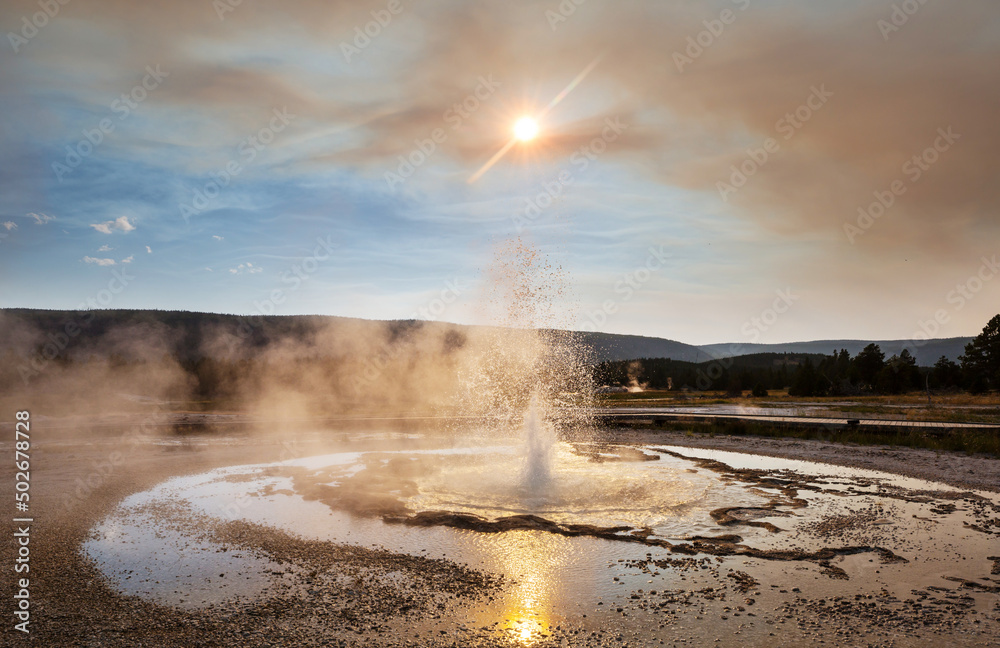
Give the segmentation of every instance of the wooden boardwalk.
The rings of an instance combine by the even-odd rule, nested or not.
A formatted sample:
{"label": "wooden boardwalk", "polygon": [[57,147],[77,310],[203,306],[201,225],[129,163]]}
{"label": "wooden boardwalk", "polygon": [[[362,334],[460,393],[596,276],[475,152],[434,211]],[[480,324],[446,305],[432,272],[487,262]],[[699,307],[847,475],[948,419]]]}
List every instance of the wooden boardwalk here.
{"label": "wooden boardwalk", "polygon": [[663,422],[720,423],[742,422],[790,427],[806,427],[865,431],[885,433],[895,431],[922,430],[930,434],[944,434],[952,430],[993,432],[1000,434],[1000,424],[964,423],[952,422],[836,417],[777,416],[754,414],[742,414],[674,412],[667,408],[608,408],[595,411],[597,419],[605,424],[650,422],[651,426]]}

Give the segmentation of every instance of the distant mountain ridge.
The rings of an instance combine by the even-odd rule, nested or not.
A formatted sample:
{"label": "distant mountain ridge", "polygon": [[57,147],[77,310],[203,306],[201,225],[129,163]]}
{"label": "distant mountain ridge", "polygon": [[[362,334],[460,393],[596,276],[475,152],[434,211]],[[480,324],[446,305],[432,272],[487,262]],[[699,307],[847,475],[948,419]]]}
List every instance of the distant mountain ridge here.
{"label": "distant mountain ridge", "polygon": [[[43,342],[59,335],[71,321],[84,336],[103,334],[115,326],[123,324],[150,326],[150,331],[170,332],[180,356],[195,354],[208,331],[238,334],[252,344],[261,346],[283,337],[305,335],[326,323],[360,327],[389,325],[392,329],[403,332],[414,327],[431,326],[451,327],[458,331],[474,328],[467,325],[407,320],[381,321],[318,315],[244,316],[182,311],[134,310],[100,310],[85,318],[80,311],[0,308],[0,350]],[[942,356],[956,361],[973,337],[960,337],[922,341],[904,340],[823,340],[774,344],[721,343],[697,346],[663,338],[595,332],[577,332],[576,336],[590,351],[590,359],[595,362],[663,358],[696,363],[718,358],[764,353],[831,354],[834,350],[845,349],[853,356],[873,341],[889,358],[907,347],[921,366],[931,366]],[[34,329],[37,335],[24,335],[23,325]],[[247,335],[240,334],[242,328],[248,331]]]}
{"label": "distant mountain ridge", "polygon": [[760,353],[818,353],[829,355],[835,350],[845,349],[853,356],[870,343],[877,344],[887,358],[899,354],[905,347],[916,358],[918,366],[932,366],[942,355],[956,362],[964,352],[965,346],[972,341],[974,337],[955,337],[949,338],[922,340],[825,340],[772,344],[746,344],[736,343],[703,345],[698,348],[716,358],[739,356]]}
{"label": "distant mountain ridge", "polygon": [[607,361],[628,360],[643,358],[666,358],[689,362],[700,362],[716,357],[695,346],[667,339],[633,335],[614,334],[597,332],[579,332],[575,334],[585,346],[590,347],[592,359],[597,362]]}

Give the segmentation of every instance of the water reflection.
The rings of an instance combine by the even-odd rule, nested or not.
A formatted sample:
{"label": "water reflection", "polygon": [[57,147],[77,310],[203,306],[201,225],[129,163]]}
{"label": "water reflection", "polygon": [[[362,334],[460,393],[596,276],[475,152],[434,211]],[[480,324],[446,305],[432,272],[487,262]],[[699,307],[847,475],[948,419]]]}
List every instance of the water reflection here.
{"label": "water reflection", "polygon": [[689,462],[664,455],[655,461],[624,461],[607,450],[583,456],[567,443],[557,443],[551,450],[551,473],[541,484],[531,481],[524,483],[520,478],[523,459],[510,449],[487,449],[472,453],[419,457],[426,462],[434,460],[434,469],[422,475],[413,494],[401,500],[406,507],[413,511],[438,510],[468,513],[491,519],[512,515],[536,515],[560,524],[587,524],[602,526],[650,527],[663,534],[683,535],[692,531],[701,532],[715,525],[706,513],[733,500],[753,500],[740,487],[728,488],[712,475],[688,473]]}
{"label": "water reflection", "polygon": [[502,572],[515,579],[505,594],[499,626],[503,632],[522,645],[530,646],[544,639],[553,623],[553,609],[560,603],[555,599],[553,585],[561,582],[563,572],[572,569],[570,547],[565,538],[538,532],[513,532],[505,534],[504,542],[490,542],[493,556]]}

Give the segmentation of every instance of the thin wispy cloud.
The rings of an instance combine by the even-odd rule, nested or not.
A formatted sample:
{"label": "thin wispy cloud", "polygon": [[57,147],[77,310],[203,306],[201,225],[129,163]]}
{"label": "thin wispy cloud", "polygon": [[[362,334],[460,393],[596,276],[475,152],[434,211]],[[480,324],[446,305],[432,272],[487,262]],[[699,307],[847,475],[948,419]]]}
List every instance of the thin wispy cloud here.
{"label": "thin wispy cloud", "polygon": [[40,225],[44,225],[51,221],[55,220],[55,217],[44,213],[38,213],[32,212],[25,215],[34,220],[35,224]]}
{"label": "thin wispy cloud", "polygon": [[215,240],[220,241],[224,240],[224,237],[218,235],[214,235],[211,237]]}
{"label": "thin wispy cloud", "polygon": [[113,250],[113,248],[109,245],[105,244],[98,248],[98,252],[105,252]]}
{"label": "thin wispy cloud", "polygon": [[152,250],[150,246],[145,246],[145,247],[147,254],[152,254]]}
{"label": "thin wispy cloud", "polygon": [[245,274],[254,274],[262,272],[262,268],[253,265],[253,264],[249,262],[244,264],[240,264],[234,268],[230,268],[229,272],[236,275]]}
{"label": "thin wispy cloud", "polygon": [[135,226],[130,222],[127,216],[121,216],[119,218],[101,223],[95,224],[91,224],[90,226],[99,232],[105,234],[111,234],[113,230],[127,232],[135,230]]}
{"label": "thin wispy cloud", "polygon": [[82,260],[86,263],[90,265],[105,266],[112,266],[116,265],[115,260],[110,258],[97,258],[88,256],[84,256]]}
{"label": "thin wispy cloud", "polygon": [[123,264],[127,264],[132,263],[134,259],[134,255],[131,255],[121,260],[122,265]]}
{"label": "thin wispy cloud", "polygon": [[8,231],[12,230],[17,229],[17,224],[12,221],[7,221],[2,224],[4,228]]}

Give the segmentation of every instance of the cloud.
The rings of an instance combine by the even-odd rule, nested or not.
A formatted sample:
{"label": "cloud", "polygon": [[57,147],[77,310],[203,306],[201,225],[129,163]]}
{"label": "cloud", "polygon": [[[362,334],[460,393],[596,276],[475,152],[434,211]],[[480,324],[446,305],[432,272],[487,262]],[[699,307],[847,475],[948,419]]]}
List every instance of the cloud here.
{"label": "cloud", "polygon": [[237,275],[246,273],[247,274],[254,274],[262,272],[262,268],[253,265],[253,264],[249,262],[245,264],[239,264],[237,267],[228,269],[230,273]]}
{"label": "cloud", "polygon": [[127,264],[131,263],[134,259],[134,255],[131,255],[126,258],[121,260],[122,265],[123,264]]}
{"label": "cloud", "polygon": [[1,224],[8,231],[12,230],[17,229],[17,224],[11,221],[7,221]]}
{"label": "cloud", "polygon": [[[835,9],[836,19],[755,3],[706,48],[688,46],[705,28],[703,21],[717,17],[695,3],[656,2],[589,4],[552,30],[536,6],[512,2],[495,7],[460,8],[426,23],[433,46],[421,49],[400,68],[400,100],[380,102],[373,94],[355,105],[360,145],[332,154],[331,161],[392,169],[395,157],[439,126],[449,135],[438,159],[450,157],[466,168],[484,162],[498,145],[495,128],[489,127],[487,114],[506,97],[499,95],[453,130],[443,123],[442,113],[469,81],[493,70],[504,94],[525,78],[543,77],[568,81],[589,62],[588,54],[572,44],[589,43],[588,51],[608,52],[599,65],[552,113],[549,130],[541,136],[536,155],[562,163],[601,132],[603,119],[619,116],[629,129],[597,158],[601,168],[620,163],[635,171],[636,176],[668,186],[700,192],[731,214],[758,226],[763,232],[791,239],[820,237],[832,241],[823,252],[833,258],[844,255],[844,224],[899,179],[908,189],[893,208],[893,218],[884,218],[858,242],[867,261],[881,266],[885,244],[916,244],[943,261],[967,257],[971,231],[997,232],[1000,184],[992,181],[1000,136],[994,109],[1000,99],[1000,42],[995,37],[1000,21],[993,2],[970,0],[960,8],[928,5],[887,42],[876,23],[888,16],[884,6],[845,3]],[[732,165],[740,166],[771,137],[781,146],[738,191],[721,200],[718,182],[730,182]],[[929,150],[950,125],[961,137],[950,151],[928,153],[937,162],[912,183],[902,168],[913,156]],[[813,88],[825,89],[833,94],[818,110]],[[939,221],[946,212],[964,225],[942,229]],[[675,54],[695,58],[678,69]],[[585,114],[572,120],[562,117],[568,109]]]}
{"label": "cloud", "polygon": [[112,230],[118,230],[124,232],[134,231],[135,227],[129,220],[127,216],[122,216],[116,219],[104,222],[105,223],[91,224],[90,226],[99,232],[106,234],[111,234]]}
{"label": "cloud", "polygon": [[41,213],[35,213],[33,212],[26,214],[26,217],[29,217],[33,219],[37,225],[43,225],[55,219],[55,217],[47,214]]}
{"label": "cloud", "polygon": [[216,240],[220,241],[224,240],[224,237],[216,235],[213,235],[212,238]]}
{"label": "cloud", "polygon": [[104,244],[98,250],[98,252],[105,252],[113,250],[113,249],[110,245]]}
{"label": "cloud", "polygon": [[146,251],[148,254],[152,254],[152,250],[150,246],[146,245],[148,246],[145,246]]}
{"label": "cloud", "polygon": [[88,264],[102,266],[112,266],[117,264],[113,259],[107,258],[96,258],[88,256],[84,256],[82,260]]}
{"label": "cloud", "polygon": [[[80,48],[71,42],[53,42],[42,51],[49,74],[34,74],[23,56],[5,68],[26,67],[22,78],[0,86],[43,98],[54,85],[67,100],[91,106],[95,89],[79,71],[99,69],[115,87],[134,84],[131,61],[162,61],[171,78],[143,108],[143,138],[115,133],[116,153],[129,154],[137,171],[164,171],[156,187],[183,186],[189,172],[201,178],[220,169],[236,142],[260,130],[275,107],[285,105],[298,116],[293,137],[281,136],[267,153],[281,154],[283,183],[303,179],[304,195],[318,197],[308,173],[358,174],[378,183],[438,127],[448,138],[404,186],[434,203],[456,179],[465,179],[498,149],[509,124],[508,106],[524,111],[543,106],[601,51],[607,54],[590,75],[546,116],[541,137],[524,158],[573,171],[577,184],[566,197],[594,201],[622,222],[613,242],[622,246],[641,235],[671,237],[684,228],[695,240],[708,230],[688,227],[695,220],[720,232],[710,251],[730,240],[760,281],[782,285],[791,277],[821,294],[831,288],[856,298],[849,308],[818,305],[847,329],[849,313],[903,292],[909,304],[933,310],[950,288],[922,279],[963,279],[966,265],[1000,236],[1000,184],[993,179],[1000,142],[994,107],[1000,103],[1000,15],[993,0],[925,4],[897,33],[881,34],[877,22],[890,17],[886,3],[792,3],[659,0],[583,3],[563,22],[549,23],[557,1],[515,0],[503,3],[423,2],[399,16],[374,45],[345,65],[336,43],[353,39],[353,28],[371,20],[369,3],[314,1],[228,13],[223,32],[203,0],[179,0],[169,5],[96,0],[77,7],[77,18],[108,34],[108,47]],[[907,191],[851,246],[842,229],[899,180]],[[742,289],[728,284],[729,257],[704,253],[704,271],[684,271],[710,294],[739,295]],[[963,136],[914,182],[901,171],[905,162],[934,144],[938,129],[950,127]],[[629,128],[581,173],[569,157],[600,134],[605,119],[619,117]],[[781,147],[746,182],[724,202],[717,190],[771,136]],[[834,95],[786,140],[777,125],[824,85]],[[517,147],[469,195],[468,200],[490,202],[490,184],[518,166]],[[737,19],[717,36],[704,31],[725,6]],[[104,187],[107,178],[92,183],[97,209],[122,197]],[[492,74],[501,85],[494,96],[475,98],[477,79]],[[444,115],[467,96],[478,108],[453,124]],[[625,192],[657,204],[646,214],[625,209]],[[33,115],[12,123],[29,125],[6,132],[45,133],[44,122]],[[548,174],[523,184],[523,195],[538,193]],[[300,65],[319,52],[330,55],[325,66]],[[176,129],[175,114],[193,115],[184,129]],[[225,191],[235,205],[243,200],[234,184]],[[267,170],[264,154],[245,173]],[[594,175],[603,176],[604,186],[588,193]],[[694,58],[680,71],[674,54]],[[275,181],[282,201],[294,191]],[[356,247],[359,258],[369,249],[366,240]],[[66,129],[57,140],[80,136]],[[189,48],[200,39],[212,47]]]}

